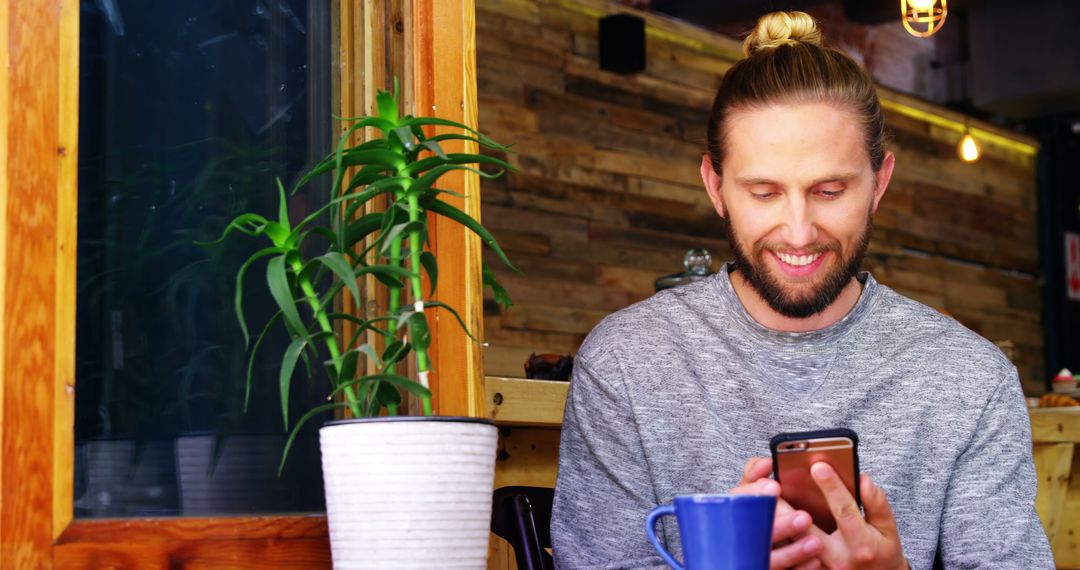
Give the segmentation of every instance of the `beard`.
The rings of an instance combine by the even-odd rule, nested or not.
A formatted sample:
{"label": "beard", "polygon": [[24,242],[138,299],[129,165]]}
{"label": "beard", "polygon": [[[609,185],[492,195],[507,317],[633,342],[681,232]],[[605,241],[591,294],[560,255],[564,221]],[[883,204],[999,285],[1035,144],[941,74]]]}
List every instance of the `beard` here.
{"label": "beard", "polygon": [[829,307],[857,274],[868,247],[873,227],[869,215],[864,231],[849,254],[845,258],[839,241],[833,240],[810,248],[810,254],[833,252],[840,263],[834,262],[823,277],[819,279],[813,290],[803,293],[792,291],[769,271],[765,256],[770,254],[766,242],[755,243],[752,252],[747,251],[735,234],[731,222],[727,223],[727,234],[735,260],[735,269],[741,270],[743,278],[766,302],[773,310],[788,318],[807,318],[817,314]]}

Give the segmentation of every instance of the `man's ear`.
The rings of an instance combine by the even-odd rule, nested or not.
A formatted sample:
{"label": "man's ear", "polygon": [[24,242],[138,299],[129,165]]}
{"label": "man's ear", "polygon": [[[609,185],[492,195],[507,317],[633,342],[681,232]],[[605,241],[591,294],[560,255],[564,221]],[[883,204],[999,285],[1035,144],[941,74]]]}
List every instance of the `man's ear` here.
{"label": "man's ear", "polygon": [[876,212],[880,202],[884,195],[889,184],[895,163],[895,155],[890,151],[886,151],[882,164],[878,171],[874,173],[876,186],[874,192],[871,213]]}
{"label": "man's ear", "polygon": [[705,189],[717,212],[721,218],[726,218],[726,215],[720,188],[722,180],[721,176],[714,171],[709,154],[703,153],[700,172]]}

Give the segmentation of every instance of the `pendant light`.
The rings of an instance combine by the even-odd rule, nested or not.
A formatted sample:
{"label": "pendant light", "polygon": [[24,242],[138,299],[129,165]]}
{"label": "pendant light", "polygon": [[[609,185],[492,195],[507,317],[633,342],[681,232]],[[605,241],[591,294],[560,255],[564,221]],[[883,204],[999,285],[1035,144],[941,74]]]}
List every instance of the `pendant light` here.
{"label": "pendant light", "polygon": [[977,141],[971,134],[969,129],[966,124],[964,134],[957,148],[959,157],[965,162],[971,163],[977,161],[981,154],[981,148]]}
{"label": "pendant light", "polygon": [[945,21],[947,14],[947,0],[900,0],[901,6],[901,18],[905,29],[912,35],[918,37],[928,37],[939,31]]}

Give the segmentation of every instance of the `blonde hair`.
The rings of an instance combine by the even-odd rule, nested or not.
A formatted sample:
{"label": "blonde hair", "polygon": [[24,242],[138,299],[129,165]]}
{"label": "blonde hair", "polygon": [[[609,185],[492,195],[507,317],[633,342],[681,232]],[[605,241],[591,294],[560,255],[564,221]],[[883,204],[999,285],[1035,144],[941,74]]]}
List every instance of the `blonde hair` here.
{"label": "blonde hair", "polygon": [[861,123],[872,168],[877,171],[884,160],[885,129],[883,115],[873,82],[867,72],[849,56],[835,49],[823,47],[821,34],[814,19],[805,12],[770,12],[759,19],[755,28],[744,40],[743,47],[746,58],[736,63],[724,76],[714,100],[707,131],[708,151],[713,169],[721,176],[727,133],[727,121],[733,112],[753,109],[776,103],[793,104],[811,102],[824,102],[837,105],[852,113]]}

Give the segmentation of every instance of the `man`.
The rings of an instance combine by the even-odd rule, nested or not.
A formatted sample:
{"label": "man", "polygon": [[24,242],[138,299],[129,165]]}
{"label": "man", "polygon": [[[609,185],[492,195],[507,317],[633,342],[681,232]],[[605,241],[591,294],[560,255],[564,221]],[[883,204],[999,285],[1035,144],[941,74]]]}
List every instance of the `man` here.
{"label": "man", "polygon": [[[766,15],[746,43],[747,56],[724,77],[709,124],[709,151],[700,164],[703,182],[719,216],[726,219],[735,259],[712,278],[664,292],[606,318],[589,336],[577,356],[564,422],[552,532],[556,565],[562,568],[634,568],[663,566],[644,537],[643,521],[647,511],[679,494],[717,492],[780,494],[780,485],[769,478],[768,440],[777,433],[846,427],[858,433],[864,515],[830,466],[820,462],[810,470],[837,520],[837,530],[825,534],[806,513],[779,502],[773,535],[772,568],[966,568],[1053,568],[1049,547],[1034,508],[1035,483],[1029,425],[1015,368],[993,345],[949,318],[894,292],[858,270],[871,235],[871,217],[885,193],[894,167],[894,155],[884,151],[882,113],[868,75],[842,53],[822,48],[813,20],[801,13]],[[679,531],[672,520],[662,526],[668,549],[680,556]]]}

